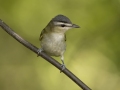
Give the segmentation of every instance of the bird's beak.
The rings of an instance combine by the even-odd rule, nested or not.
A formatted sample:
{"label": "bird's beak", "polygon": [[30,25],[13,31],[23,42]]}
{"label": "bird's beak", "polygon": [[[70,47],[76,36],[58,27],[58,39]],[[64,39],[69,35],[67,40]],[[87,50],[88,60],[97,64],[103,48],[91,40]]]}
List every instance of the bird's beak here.
{"label": "bird's beak", "polygon": [[72,27],[75,28],[79,28],[81,27],[75,24],[72,24]]}

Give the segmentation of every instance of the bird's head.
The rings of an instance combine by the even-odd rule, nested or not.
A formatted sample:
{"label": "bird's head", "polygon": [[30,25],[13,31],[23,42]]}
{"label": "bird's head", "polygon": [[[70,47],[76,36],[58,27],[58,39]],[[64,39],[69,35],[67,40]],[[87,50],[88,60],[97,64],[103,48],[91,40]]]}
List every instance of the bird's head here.
{"label": "bird's head", "polygon": [[63,15],[58,15],[56,16],[52,19],[48,25],[50,25],[52,29],[52,31],[64,33],[68,30],[72,28],[81,28],[77,25],[72,23],[69,18]]}

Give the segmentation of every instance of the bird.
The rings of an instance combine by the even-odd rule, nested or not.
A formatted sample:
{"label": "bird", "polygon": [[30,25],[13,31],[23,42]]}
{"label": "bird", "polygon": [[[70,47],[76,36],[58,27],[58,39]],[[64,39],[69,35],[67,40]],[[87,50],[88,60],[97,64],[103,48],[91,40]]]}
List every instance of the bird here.
{"label": "bird", "polygon": [[52,56],[61,57],[62,64],[61,65],[61,71],[62,71],[66,68],[64,62],[64,53],[66,50],[66,31],[70,30],[68,29],[76,28],[80,28],[80,26],[72,23],[70,19],[66,16],[61,14],[58,14],[58,15],[51,19],[50,21],[44,29],[42,30],[39,38],[40,42],[41,48],[38,49],[38,56],[43,50],[47,55]]}

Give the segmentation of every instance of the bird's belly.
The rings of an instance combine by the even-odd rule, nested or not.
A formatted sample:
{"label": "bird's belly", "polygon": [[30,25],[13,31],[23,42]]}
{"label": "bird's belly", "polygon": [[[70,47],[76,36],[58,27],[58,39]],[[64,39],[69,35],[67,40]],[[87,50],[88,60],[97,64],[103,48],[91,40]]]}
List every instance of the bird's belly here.
{"label": "bird's belly", "polygon": [[63,55],[64,52],[66,48],[66,44],[64,40],[62,39],[55,39],[51,38],[53,39],[49,38],[46,38],[41,41],[41,46],[42,48],[48,55],[53,56],[59,56]]}

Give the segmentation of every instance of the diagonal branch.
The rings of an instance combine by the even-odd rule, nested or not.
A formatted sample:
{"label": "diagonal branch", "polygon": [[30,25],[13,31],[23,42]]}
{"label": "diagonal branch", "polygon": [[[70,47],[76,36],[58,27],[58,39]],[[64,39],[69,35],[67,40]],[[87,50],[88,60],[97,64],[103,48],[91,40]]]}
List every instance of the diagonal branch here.
{"label": "diagonal branch", "polygon": [[[25,40],[16,33],[7,25],[1,20],[0,21],[0,25],[3,30],[4,30],[15,39],[26,47],[32,51],[37,54],[37,51],[39,49],[27,41]],[[64,71],[61,71],[65,74],[72,80],[80,87],[84,90],[92,90],[78,78],[71,72],[66,68]],[[60,70],[61,70],[61,64],[51,57],[47,55],[43,52],[42,51],[39,55],[53,65]]]}

